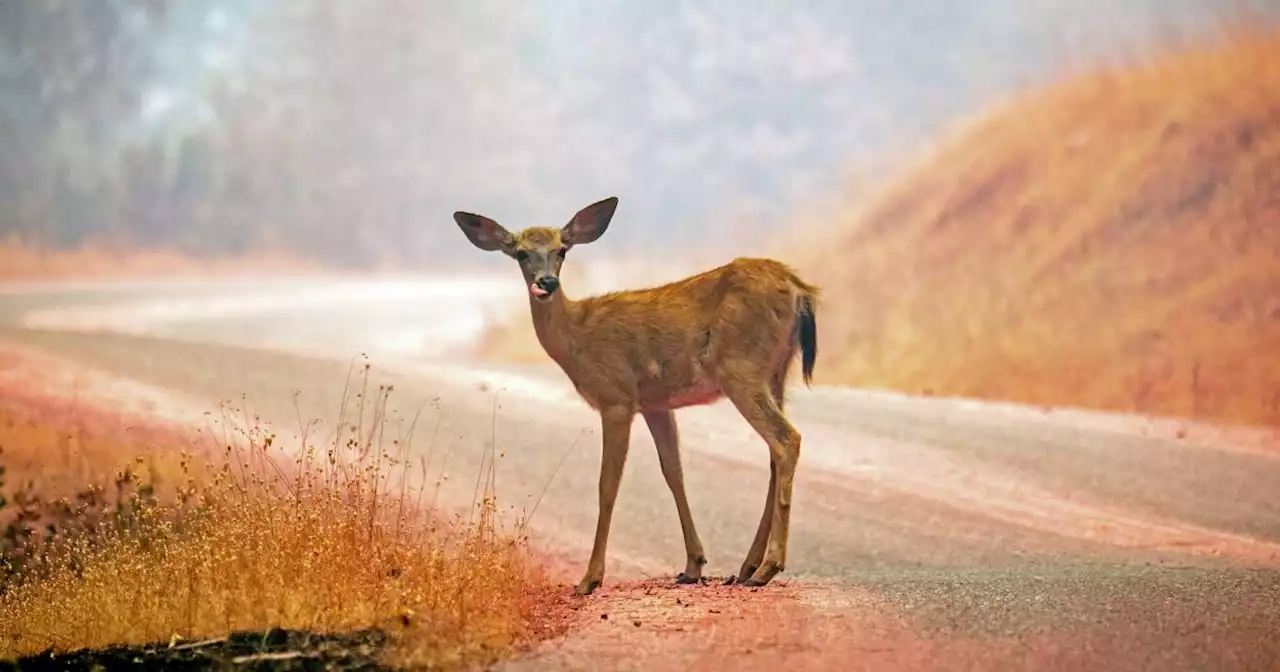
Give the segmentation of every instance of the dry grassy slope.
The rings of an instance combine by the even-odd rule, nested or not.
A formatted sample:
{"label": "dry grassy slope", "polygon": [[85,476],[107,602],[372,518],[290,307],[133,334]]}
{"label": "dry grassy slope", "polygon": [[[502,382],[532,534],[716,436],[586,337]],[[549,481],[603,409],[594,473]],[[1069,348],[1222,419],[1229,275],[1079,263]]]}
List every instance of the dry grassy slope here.
{"label": "dry grassy slope", "polygon": [[1240,36],[1214,46],[1159,57],[1144,66],[1087,76],[1023,96],[978,120],[914,170],[890,185],[869,208],[844,220],[835,239],[800,264],[824,289],[819,377],[830,382],[979,397],[1280,424],[1280,34]]}

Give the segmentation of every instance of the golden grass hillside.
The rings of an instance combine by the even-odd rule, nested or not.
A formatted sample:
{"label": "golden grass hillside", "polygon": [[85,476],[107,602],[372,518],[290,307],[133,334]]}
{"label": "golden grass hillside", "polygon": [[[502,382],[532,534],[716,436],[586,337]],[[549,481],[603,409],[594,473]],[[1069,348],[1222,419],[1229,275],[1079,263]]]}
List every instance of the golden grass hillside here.
{"label": "golden grass hillside", "polygon": [[1024,95],[975,121],[920,165],[892,183],[865,209],[837,220],[835,234],[826,233],[819,248],[791,256],[823,288],[825,303],[819,310],[821,349],[818,376],[823,382],[941,394],[1160,414],[1280,426],[1280,33],[1239,35],[1213,44],[1158,56],[1139,66],[1095,73]]}

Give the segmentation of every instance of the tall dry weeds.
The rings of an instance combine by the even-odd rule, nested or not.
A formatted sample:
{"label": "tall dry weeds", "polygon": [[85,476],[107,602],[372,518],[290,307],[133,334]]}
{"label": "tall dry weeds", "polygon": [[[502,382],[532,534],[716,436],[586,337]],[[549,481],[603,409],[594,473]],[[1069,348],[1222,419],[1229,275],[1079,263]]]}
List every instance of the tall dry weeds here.
{"label": "tall dry weeds", "polygon": [[[65,526],[70,532],[49,539],[5,582],[0,600],[0,654],[7,657],[44,651],[213,637],[235,630],[281,627],[329,632],[380,626],[393,634],[390,662],[439,665],[493,660],[526,636],[550,585],[525,545],[521,530],[499,529],[492,490],[484,486],[472,517],[446,516],[430,509],[425,461],[411,459],[412,429],[392,433],[386,405],[392,389],[380,388],[374,396],[359,395],[351,418],[343,409],[340,432],[316,446],[304,426],[297,448],[280,447],[275,434],[257,419],[238,424],[225,408],[221,455],[197,464],[184,452],[179,466],[185,476],[171,498],[128,497],[128,519],[114,515],[112,524]],[[119,512],[120,501],[67,507],[70,522],[101,516],[103,508]]]}

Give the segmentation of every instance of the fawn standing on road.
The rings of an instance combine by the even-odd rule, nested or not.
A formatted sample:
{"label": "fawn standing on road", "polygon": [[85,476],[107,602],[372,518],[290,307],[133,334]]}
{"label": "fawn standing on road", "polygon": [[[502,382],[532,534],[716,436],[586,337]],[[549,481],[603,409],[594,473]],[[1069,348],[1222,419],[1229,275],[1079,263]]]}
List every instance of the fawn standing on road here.
{"label": "fawn standing on road", "polygon": [[690,511],[684,487],[673,409],[710,403],[726,396],[768,445],[772,471],[765,505],[755,538],[737,576],[729,579],[755,586],[764,585],[785,568],[793,481],[802,438],[784,415],[784,390],[790,363],[799,350],[805,383],[810,383],[816,357],[815,303],[819,289],[801,280],[787,265],[770,259],[739,258],[723,266],[655,288],[615,292],[575,301],[560,292],[559,272],[569,249],[595,241],[606,231],[619,200],[610,197],[580,210],[564,228],[530,227],[513,234],[488,217],[456,211],[455,220],[469,240],[481,250],[500,251],[517,260],[528,288],[533,322],[539,342],[601,417],[603,444],[597,527],[589,565],[575,592],[590,595],[603,581],[608,534],[635,414],[642,414],[654,439],[663,473],[674,497],[687,553],[686,569],[675,578],[678,583],[697,583],[706,560]]}

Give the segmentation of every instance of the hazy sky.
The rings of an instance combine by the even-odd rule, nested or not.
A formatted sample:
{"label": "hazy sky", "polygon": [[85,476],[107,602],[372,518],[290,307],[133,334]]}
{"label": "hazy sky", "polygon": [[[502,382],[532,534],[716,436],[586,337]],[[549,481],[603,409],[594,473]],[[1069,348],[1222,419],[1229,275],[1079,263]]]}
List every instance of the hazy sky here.
{"label": "hazy sky", "polygon": [[[430,102],[429,122],[360,117],[361,122],[402,127],[423,175],[423,212],[444,222],[454,209],[479,210],[513,226],[563,222],[576,208],[610,194],[622,197],[623,238],[662,247],[666,232],[689,231],[713,235],[744,223],[772,222],[814,199],[832,195],[848,167],[934,137],[944,124],[976,112],[990,96],[1045,79],[1065,67],[1098,62],[1133,49],[1163,26],[1184,30],[1203,25],[1223,4],[1212,0],[796,0],[786,2],[562,0],[525,3],[439,2],[433,19],[393,31],[406,45],[389,38],[382,53],[351,52],[376,70],[384,60],[416,58],[413,81],[402,82]],[[167,74],[150,100],[157,118],[191,113],[183,92],[197,91],[210,71],[230,75],[262,56],[238,49],[264,6],[239,0],[180,3],[173,30],[161,44]],[[367,2],[370,12],[394,3]]]}

